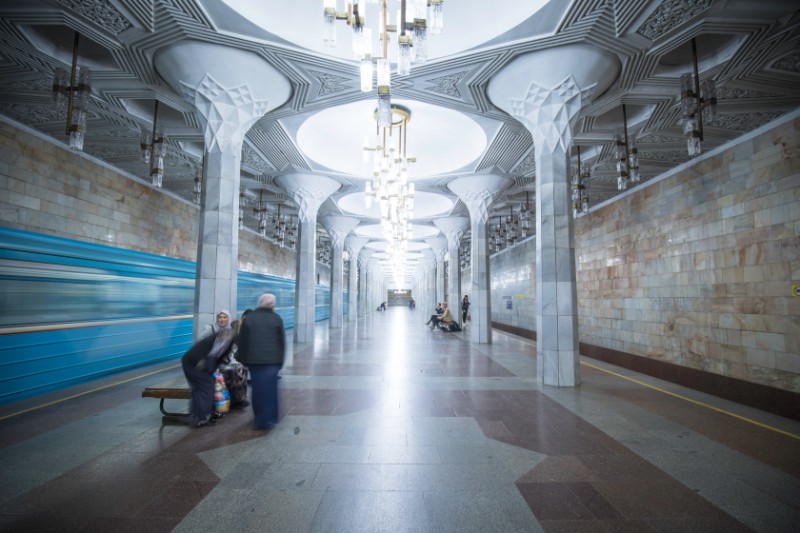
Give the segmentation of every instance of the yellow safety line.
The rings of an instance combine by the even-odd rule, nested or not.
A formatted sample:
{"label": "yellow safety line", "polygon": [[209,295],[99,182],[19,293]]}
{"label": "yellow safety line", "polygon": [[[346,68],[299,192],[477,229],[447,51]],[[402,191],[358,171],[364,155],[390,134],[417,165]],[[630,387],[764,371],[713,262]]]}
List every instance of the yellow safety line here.
{"label": "yellow safety line", "polygon": [[[762,423],[713,406],[663,389],[646,383],[636,379],[581,361],[579,364],[602,371],[640,385],[689,402],[730,416],[752,424],[778,433],[795,439],[800,440],[800,436]],[[534,344],[532,340],[517,336],[510,337],[521,341],[526,344]],[[510,336],[506,332],[494,330],[494,332]]]}
{"label": "yellow safety line", "polygon": [[683,400],[733,417],[741,420],[795,439],[800,440],[800,436],[762,423],[713,406],[681,395],[669,391],[646,383],[636,379],[581,361],[581,364],[597,370],[599,370],[640,385]]}
{"label": "yellow safety line", "polygon": [[56,400],[36,406],[14,413],[0,417],[0,421],[22,414],[60,403],[72,399],[88,394],[113,387],[132,381],[133,381],[159,373],[168,370],[177,368],[181,365],[175,365],[168,367],[145,374],[97,388],[79,393],[74,395]]}

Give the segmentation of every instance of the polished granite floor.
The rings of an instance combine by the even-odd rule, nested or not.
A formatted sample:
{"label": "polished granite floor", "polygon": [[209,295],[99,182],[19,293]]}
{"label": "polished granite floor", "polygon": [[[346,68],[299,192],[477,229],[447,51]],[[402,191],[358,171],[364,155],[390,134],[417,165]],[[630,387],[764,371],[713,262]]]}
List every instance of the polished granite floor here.
{"label": "polished granite floor", "polygon": [[[281,421],[271,432],[253,432],[251,411],[232,412],[213,427],[198,429],[162,421],[157,399],[139,397],[144,387],[183,385],[182,371],[175,363],[142,369],[68,390],[0,407],[0,530],[43,532],[390,532],[628,532],[787,532],[800,530],[800,424],[589,359],[582,359],[580,388],[560,389],[539,385],[534,378],[535,348],[532,342],[495,331],[492,345],[470,345],[463,335],[428,331],[420,311],[392,307],[329,335],[327,323],[317,325],[316,342],[292,347],[280,381]],[[171,400],[167,408],[185,409],[186,400]]]}

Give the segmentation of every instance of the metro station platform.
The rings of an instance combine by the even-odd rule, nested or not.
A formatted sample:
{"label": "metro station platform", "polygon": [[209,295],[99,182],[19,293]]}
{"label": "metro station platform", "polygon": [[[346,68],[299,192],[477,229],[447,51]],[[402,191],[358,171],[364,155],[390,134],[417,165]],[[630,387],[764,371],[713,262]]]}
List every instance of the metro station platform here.
{"label": "metro station platform", "polygon": [[[581,360],[581,387],[555,388],[537,384],[534,342],[495,331],[492,345],[470,345],[464,334],[428,331],[423,310],[392,307],[329,333],[327,321],[316,325],[316,341],[291,347],[280,383],[281,422],[269,432],[253,431],[251,410],[233,411],[214,426],[198,429],[175,423],[163,423],[156,399],[140,397],[144,387],[186,385],[178,362],[145,368],[0,407],[0,530],[48,532],[418,532],[677,532],[796,531],[800,520],[800,423],[585,358]],[[186,400],[168,400],[168,406],[185,411]]]}

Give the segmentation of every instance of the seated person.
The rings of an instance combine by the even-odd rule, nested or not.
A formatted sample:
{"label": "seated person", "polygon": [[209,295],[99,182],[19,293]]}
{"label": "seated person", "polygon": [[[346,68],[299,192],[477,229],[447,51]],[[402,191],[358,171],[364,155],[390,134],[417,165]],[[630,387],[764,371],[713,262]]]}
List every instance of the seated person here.
{"label": "seated person", "polygon": [[443,303],[442,308],[443,310],[441,314],[432,316],[429,322],[433,322],[432,323],[431,329],[433,329],[441,323],[448,325],[453,323],[451,315],[447,303]]}

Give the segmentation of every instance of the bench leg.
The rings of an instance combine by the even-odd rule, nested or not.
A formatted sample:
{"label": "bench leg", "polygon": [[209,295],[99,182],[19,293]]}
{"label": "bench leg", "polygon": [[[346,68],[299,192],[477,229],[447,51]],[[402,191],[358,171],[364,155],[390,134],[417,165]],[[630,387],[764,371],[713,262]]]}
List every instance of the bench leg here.
{"label": "bench leg", "polygon": [[191,416],[189,413],[175,413],[167,412],[164,407],[165,398],[161,398],[159,408],[162,413],[165,417],[176,418],[183,418]]}

